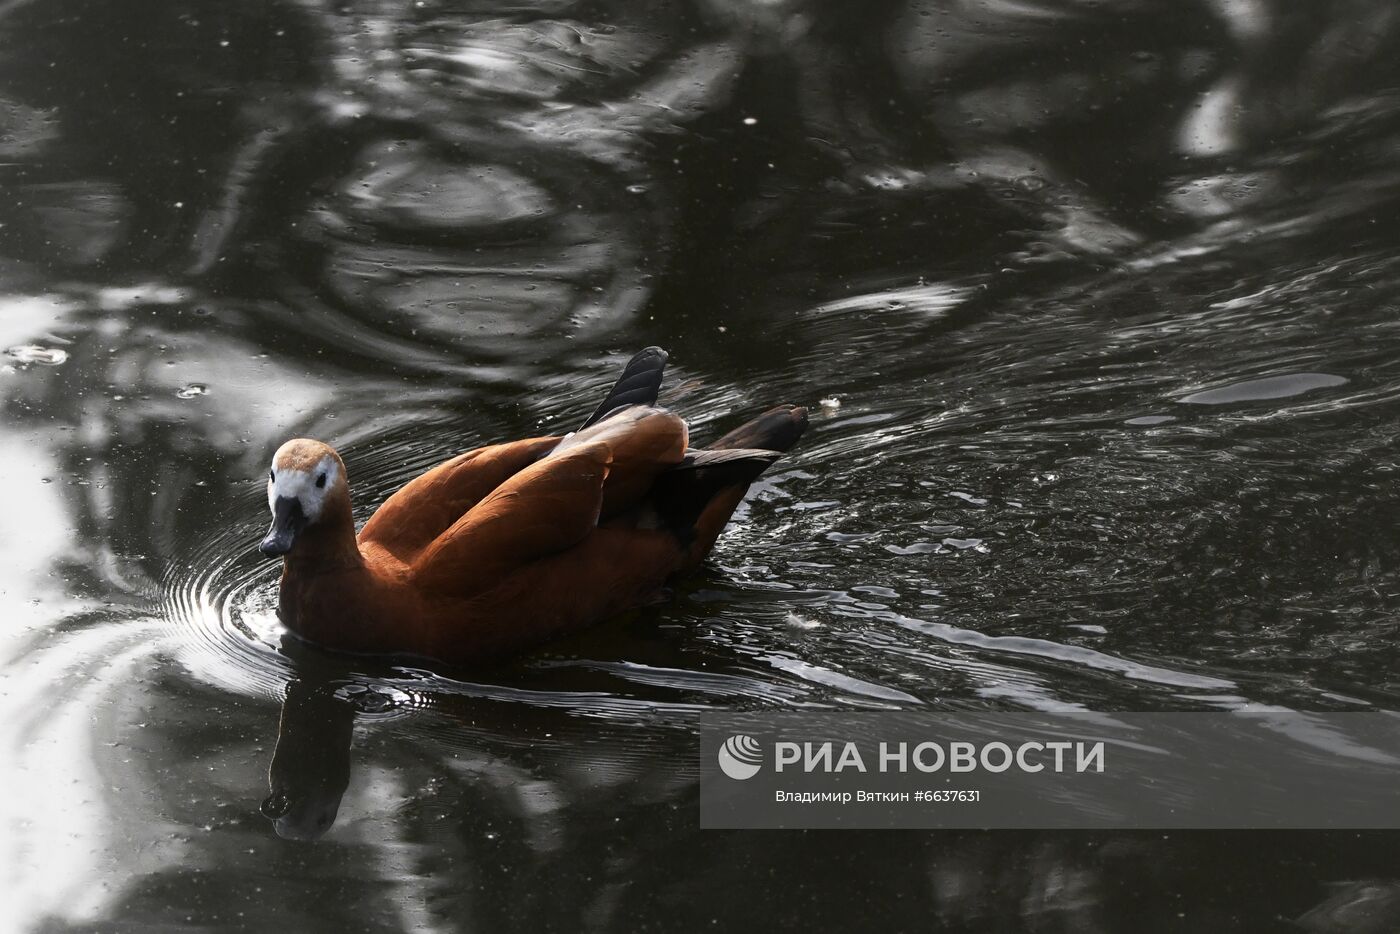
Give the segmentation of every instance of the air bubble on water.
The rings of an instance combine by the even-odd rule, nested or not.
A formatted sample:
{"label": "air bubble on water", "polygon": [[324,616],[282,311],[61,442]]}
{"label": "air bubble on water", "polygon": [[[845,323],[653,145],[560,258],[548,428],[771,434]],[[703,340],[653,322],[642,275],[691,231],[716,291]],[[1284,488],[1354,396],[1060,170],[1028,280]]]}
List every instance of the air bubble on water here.
{"label": "air bubble on water", "polygon": [[753,117],[747,117],[742,120],[744,125],[749,126],[753,126],[757,124],[757,119]]}
{"label": "air bubble on water", "polygon": [[178,398],[185,399],[190,399],[207,394],[210,391],[207,385],[200,383],[189,383],[178,390],[176,394]]}
{"label": "air bubble on water", "polygon": [[358,700],[357,707],[364,712],[380,712],[390,709],[394,703],[392,698],[382,693],[375,691],[370,691]]}
{"label": "air bubble on water", "polygon": [[64,350],[36,344],[28,344],[11,347],[6,353],[24,365],[59,366],[68,360],[68,353]]}
{"label": "air bubble on water", "polygon": [[842,405],[841,401],[838,397],[831,396],[819,400],[819,406],[823,414],[830,415],[836,413]]}
{"label": "air bubble on water", "polygon": [[633,194],[645,194],[648,190],[647,186],[639,184],[634,184],[626,187],[626,192]]}

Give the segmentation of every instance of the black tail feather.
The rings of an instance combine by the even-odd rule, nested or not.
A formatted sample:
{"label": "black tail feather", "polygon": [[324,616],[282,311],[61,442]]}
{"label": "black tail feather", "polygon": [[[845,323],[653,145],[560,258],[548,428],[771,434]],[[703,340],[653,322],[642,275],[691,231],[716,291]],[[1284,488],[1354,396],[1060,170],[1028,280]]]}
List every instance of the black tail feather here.
{"label": "black tail feather", "polygon": [[737,486],[747,487],[781,455],[773,450],[727,449],[719,450],[688,451],[683,461],[660,476],[654,489],[653,504],[661,524],[687,543],[694,534],[694,527],[701,514],[715,496],[724,489]]}
{"label": "black tail feather", "polygon": [[725,435],[709,446],[709,450],[744,448],[783,452],[789,450],[801,436],[808,424],[808,413],[806,407],[783,405],[771,409]]}
{"label": "black tail feather", "polygon": [[663,473],[656,483],[653,504],[662,524],[689,545],[696,534],[696,523],[709,505],[726,490],[738,488],[740,494],[800,438],[808,424],[807,411],[804,407],[785,405],[771,409],[725,435],[704,450],[689,450],[681,463]]}
{"label": "black tail feather", "polygon": [[633,356],[604,400],[581,426],[579,431],[600,421],[619,408],[635,405],[654,405],[657,399],[668,355],[661,347],[653,346],[644,349]]}

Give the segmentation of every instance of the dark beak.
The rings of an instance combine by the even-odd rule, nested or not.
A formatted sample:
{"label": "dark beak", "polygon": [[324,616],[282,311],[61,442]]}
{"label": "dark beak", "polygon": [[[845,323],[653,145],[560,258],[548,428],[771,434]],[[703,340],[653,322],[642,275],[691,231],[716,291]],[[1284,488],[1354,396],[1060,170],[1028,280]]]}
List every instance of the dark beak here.
{"label": "dark beak", "polygon": [[259,547],[260,552],[267,557],[277,557],[285,555],[292,549],[297,535],[307,524],[299,500],[294,497],[278,497],[274,504],[272,525]]}

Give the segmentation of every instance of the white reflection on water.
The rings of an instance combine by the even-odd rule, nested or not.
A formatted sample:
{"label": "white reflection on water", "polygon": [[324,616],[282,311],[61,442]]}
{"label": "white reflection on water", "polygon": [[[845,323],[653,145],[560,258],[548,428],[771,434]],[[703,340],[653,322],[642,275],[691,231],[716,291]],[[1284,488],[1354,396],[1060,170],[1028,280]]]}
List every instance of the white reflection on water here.
{"label": "white reflection on water", "polygon": [[[7,416],[0,438],[0,487],[7,491],[5,531],[0,537],[0,596],[6,611],[0,646],[7,714],[0,725],[0,902],[6,906],[3,928],[29,929],[45,920],[96,922],[138,891],[142,881],[189,860],[191,823],[176,812],[192,806],[161,787],[174,764],[158,765],[168,754],[165,715],[150,712],[153,680],[177,657],[202,680],[248,690],[247,662],[235,652],[213,650],[149,611],[158,559],[172,545],[166,532],[188,506],[206,538],[229,541],[195,492],[221,477],[189,473],[172,464],[148,463],[141,476],[164,472],[146,500],[123,487],[123,460],[140,454],[159,424],[182,424],[192,451],[237,462],[263,463],[262,447],[329,407],[337,380],[324,370],[309,374],[264,356],[256,344],[182,325],[193,300],[184,290],[154,286],[94,288],[74,284],[59,292],[0,297],[0,347],[62,344],[68,357],[60,367],[33,367],[16,355],[0,372],[0,399]],[[204,632],[218,632],[222,621],[206,592],[198,609]],[[182,399],[176,389],[197,379],[211,390],[197,399]],[[153,519],[158,531],[152,540],[131,525]],[[43,405],[51,417],[31,422],[28,414]],[[208,819],[206,802],[192,808],[201,822]],[[86,445],[85,456],[74,461],[73,441]],[[103,385],[121,387],[115,395],[90,389]]]}
{"label": "white reflection on water", "polygon": [[68,547],[68,513],[53,482],[60,472],[51,450],[36,439],[0,434],[0,486],[10,494],[6,498],[6,531],[0,538],[0,594],[6,600],[6,624],[3,631],[11,640],[1,643],[7,661],[14,657],[14,644],[45,620],[55,616],[55,604],[69,604],[68,598],[61,593],[55,593],[50,582],[54,563]]}
{"label": "white reflection on water", "polygon": [[115,694],[135,684],[149,665],[164,626],[154,621],[99,625],[75,631],[44,630],[55,622],[97,609],[93,602],[67,593],[59,565],[71,549],[72,518],[55,482],[61,473],[52,449],[34,437],[0,434],[0,487],[12,492],[6,502],[7,527],[0,539],[0,593],[7,609],[0,654],[7,714],[0,722],[0,899],[8,922],[19,929],[47,916],[79,921],[98,918],[129,881],[179,855],[166,826],[156,816],[113,807],[113,792],[138,777],[124,767],[130,758],[112,754],[118,723],[127,708],[114,702]]}
{"label": "white reflection on water", "polygon": [[153,652],[165,627],[156,620],[95,628],[59,636],[21,665],[9,665],[6,690],[13,714],[0,729],[0,784],[7,788],[0,805],[0,864],[5,870],[0,886],[9,919],[23,927],[45,917],[87,922],[101,918],[135,880],[177,861],[184,849],[175,823],[160,819],[159,812],[122,806],[120,800],[132,797],[131,785],[145,781],[139,769],[140,751],[114,739],[120,736],[130,741],[129,708],[117,699],[150,670]]}

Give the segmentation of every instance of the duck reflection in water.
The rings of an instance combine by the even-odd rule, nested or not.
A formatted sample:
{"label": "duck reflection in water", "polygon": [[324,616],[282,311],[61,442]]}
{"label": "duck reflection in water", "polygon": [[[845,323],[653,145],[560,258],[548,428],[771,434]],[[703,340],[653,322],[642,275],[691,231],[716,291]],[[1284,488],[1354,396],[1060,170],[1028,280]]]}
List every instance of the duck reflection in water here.
{"label": "duck reflection in water", "polygon": [[[565,655],[593,658],[576,666],[548,658],[483,669],[448,668],[430,672],[413,666],[415,659],[354,657],[328,652],[285,633],[279,649],[293,669],[286,689],[261,812],[283,839],[312,842],[336,826],[344,796],[352,795],[354,822],[380,820],[385,800],[393,800],[392,828],[411,825],[426,814],[460,824],[468,835],[495,833],[503,823],[516,827],[515,844],[534,856],[553,853],[570,830],[564,815],[587,822],[607,802],[626,807],[661,806],[670,815],[696,791],[694,770],[675,765],[692,761],[696,708],[689,698],[677,699],[674,687],[628,684],[622,697],[601,672],[629,660],[647,670],[698,668],[709,654],[673,644],[641,619],[631,618],[561,644]],[[673,728],[641,731],[633,718],[616,715],[641,703]],[[356,764],[353,790],[351,756],[365,757]]]}
{"label": "duck reflection in water", "polygon": [[311,652],[292,648],[290,639],[283,639],[283,649],[300,655],[297,676],[288,684],[279,723],[277,740],[268,776],[269,793],[261,805],[261,813],[272,822],[277,835],[285,839],[314,842],[333,826],[349,782],[354,723],[362,704],[377,704],[383,696],[355,680],[348,671],[326,660],[311,658]]}

